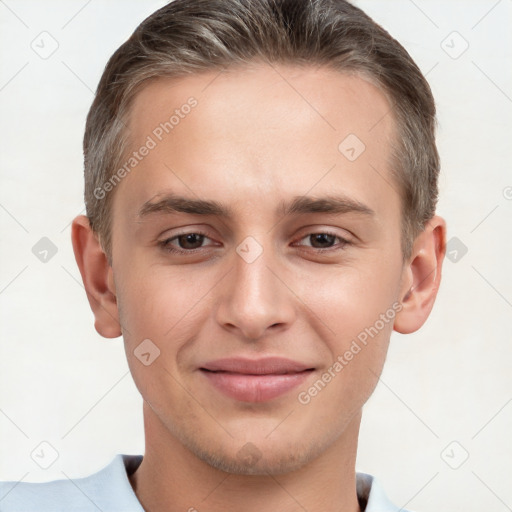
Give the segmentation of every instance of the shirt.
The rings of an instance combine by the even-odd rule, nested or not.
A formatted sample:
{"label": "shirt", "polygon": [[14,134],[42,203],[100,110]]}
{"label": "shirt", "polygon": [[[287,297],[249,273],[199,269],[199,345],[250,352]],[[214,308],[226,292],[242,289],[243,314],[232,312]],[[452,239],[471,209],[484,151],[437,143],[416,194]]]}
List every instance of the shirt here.
{"label": "shirt", "polygon": [[[134,492],[128,477],[138,468],[143,459],[142,455],[117,454],[107,466],[90,476],[72,479],[62,479],[41,483],[19,482],[10,481],[0,482],[0,512],[7,512],[145,512]],[[376,478],[369,474],[357,472],[356,477],[357,494],[361,509],[365,512],[409,512],[393,505],[388,499]]]}

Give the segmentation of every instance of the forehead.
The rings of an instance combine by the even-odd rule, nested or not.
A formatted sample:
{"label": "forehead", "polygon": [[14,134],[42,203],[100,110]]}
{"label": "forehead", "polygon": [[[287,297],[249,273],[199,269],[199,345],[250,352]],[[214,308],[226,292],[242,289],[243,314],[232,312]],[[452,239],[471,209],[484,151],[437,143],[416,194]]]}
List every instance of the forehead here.
{"label": "forehead", "polygon": [[171,191],[191,196],[228,201],[241,207],[263,197],[282,201],[283,195],[296,196],[310,191],[319,193],[339,188],[344,193],[364,202],[363,198],[379,203],[396,192],[389,176],[390,142],[395,131],[389,102],[378,88],[361,77],[323,68],[284,66],[254,65],[246,68],[205,72],[177,79],[161,78],[148,83],[134,98],[128,121],[130,148],[123,163],[127,163],[133,151],[139,153],[136,161],[117,188],[115,203],[132,217],[142,204],[157,195]]}

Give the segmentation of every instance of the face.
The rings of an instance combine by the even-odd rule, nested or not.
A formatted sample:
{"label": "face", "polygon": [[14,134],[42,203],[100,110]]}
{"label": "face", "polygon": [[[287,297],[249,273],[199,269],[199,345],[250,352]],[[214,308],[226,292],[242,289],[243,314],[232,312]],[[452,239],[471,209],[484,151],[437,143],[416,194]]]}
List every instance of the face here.
{"label": "face", "polygon": [[390,106],[381,92],[362,78],[324,69],[255,65],[249,69],[199,74],[177,80],[161,79],[145,87],[135,98],[129,119],[131,150],[138,151],[137,162],[116,187],[112,210],[113,274],[127,357],[137,387],[148,405],[146,423],[155,432],[177,442],[214,467],[243,474],[288,472],[312,460],[338,440],[373,391],[382,369],[395,314],[399,311],[403,273],[400,233],[400,200],[390,176],[390,146],[395,126],[389,114]]}

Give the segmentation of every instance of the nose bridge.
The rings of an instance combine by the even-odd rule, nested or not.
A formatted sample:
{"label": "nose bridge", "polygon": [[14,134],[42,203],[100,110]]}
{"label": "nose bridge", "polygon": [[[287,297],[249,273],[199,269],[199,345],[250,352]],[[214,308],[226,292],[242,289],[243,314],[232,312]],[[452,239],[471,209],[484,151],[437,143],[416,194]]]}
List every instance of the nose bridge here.
{"label": "nose bridge", "polygon": [[230,281],[224,292],[217,311],[219,323],[227,328],[240,330],[244,337],[254,339],[261,338],[269,327],[289,324],[293,318],[293,308],[292,297],[284,284],[275,275],[275,269],[280,266],[278,260],[274,255],[272,247],[267,237],[265,246],[253,237],[246,237],[236,248],[232,263],[233,271],[229,273]]}

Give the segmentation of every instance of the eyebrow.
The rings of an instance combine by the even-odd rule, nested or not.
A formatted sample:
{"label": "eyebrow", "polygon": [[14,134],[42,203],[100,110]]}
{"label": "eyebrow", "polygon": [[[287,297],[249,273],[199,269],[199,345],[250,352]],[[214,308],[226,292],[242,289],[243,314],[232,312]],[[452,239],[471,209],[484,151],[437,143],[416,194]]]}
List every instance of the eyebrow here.
{"label": "eyebrow", "polygon": [[[281,216],[320,213],[336,214],[355,213],[374,217],[375,212],[370,208],[359,201],[342,195],[330,195],[322,197],[297,196],[289,202],[281,202],[276,209],[276,214]],[[152,214],[186,213],[195,215],[214,216],[230,219],[235,217],[234,212],[230,207],[216,201],[189,198],[170,193],[155,201],[154,198],[145,202],[139,210],[138,215],[140,219]]]}

